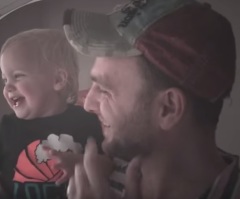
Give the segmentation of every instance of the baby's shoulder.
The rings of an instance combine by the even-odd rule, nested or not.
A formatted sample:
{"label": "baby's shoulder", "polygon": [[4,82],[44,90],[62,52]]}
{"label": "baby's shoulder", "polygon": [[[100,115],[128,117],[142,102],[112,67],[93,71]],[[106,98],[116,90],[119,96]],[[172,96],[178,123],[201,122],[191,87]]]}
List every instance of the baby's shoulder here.
{"label": "baby's shoulder", "polygon": [[97,121],[97,116],[95,114],[87,112],[82,106],[74,105],[72,105],[69,110],[69,114],[70,114],[72,118],[75,118],[79,120],[83,119],[84,120],[90,120]]}
{"label": "baby's shoulder", "polygon": [[5,123],[3,124],[8,123],[15,122],[17,119],[16,115],[13,113],[9,113],[11,114],[4,114],[1,119],[1,122],[2,124]]}

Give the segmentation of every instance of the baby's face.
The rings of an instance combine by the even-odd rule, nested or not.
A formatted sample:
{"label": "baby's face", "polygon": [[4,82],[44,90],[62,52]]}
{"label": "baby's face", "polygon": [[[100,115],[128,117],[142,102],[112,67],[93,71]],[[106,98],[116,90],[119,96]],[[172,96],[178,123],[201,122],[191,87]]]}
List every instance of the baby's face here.
{"label": "baby's face", "polygon": [[42,66],[39,56],[39,52],[35,47],[30,44],[13,44],[5,50],[1,57],[1,64],[2,77],[4,84],[3,94],[9,105],[14,111],[18,118],[27,119],[34,119],[34,118],[50,116],[56,114],[61,111],[61,106],[59,96],[54,88],[55,80],[55,75],[54,69],[50,67]]}

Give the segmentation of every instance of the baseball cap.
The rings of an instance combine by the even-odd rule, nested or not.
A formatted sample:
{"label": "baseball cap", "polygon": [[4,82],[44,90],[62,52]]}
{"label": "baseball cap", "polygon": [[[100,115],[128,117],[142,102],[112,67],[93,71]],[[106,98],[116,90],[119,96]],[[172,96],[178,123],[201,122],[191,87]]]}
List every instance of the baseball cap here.
{"label": "baseball cap", "polygon": [[231,26],[228,20],[220,14],[213,10],[209,4],[198,2],[194,0],[134,0],[126,4],[117,8],[110,14],[97,13],[72,9],[65,12],[64,17],[64,30],[67,38],[71,45],[79,52],[86,55],[95,56],[113,56],[118,57],[142,55],[163,73],[182,87],[190,91],[194,94],[213,103],[231,90],[234,81],[236,60],[235,43],[234,37]]}

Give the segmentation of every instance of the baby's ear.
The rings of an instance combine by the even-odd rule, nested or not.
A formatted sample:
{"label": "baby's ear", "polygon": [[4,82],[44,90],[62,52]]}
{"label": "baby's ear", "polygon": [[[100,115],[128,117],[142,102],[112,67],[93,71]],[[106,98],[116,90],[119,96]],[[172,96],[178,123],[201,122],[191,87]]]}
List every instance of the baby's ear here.
{"label": "baby's ear", "polygon": [[67,83],[68,78],[68,74],[66,70],[62,69],[57,69],[55,73],[54,89],[57,91],[59,91],[65,88],[65,87]]}

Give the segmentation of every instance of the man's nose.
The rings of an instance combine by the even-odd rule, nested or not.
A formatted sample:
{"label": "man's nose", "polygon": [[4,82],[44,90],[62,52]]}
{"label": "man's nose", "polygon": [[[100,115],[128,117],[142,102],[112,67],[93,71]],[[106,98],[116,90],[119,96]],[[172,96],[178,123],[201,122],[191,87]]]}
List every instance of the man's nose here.
{"label": "man's nose", "polygon": [[91,87],[84,101],[84,109],[89,112],[91,112],[97,114],[98,114],[99,106],[99,104],[96,93],[94,90],[95,89]]}

